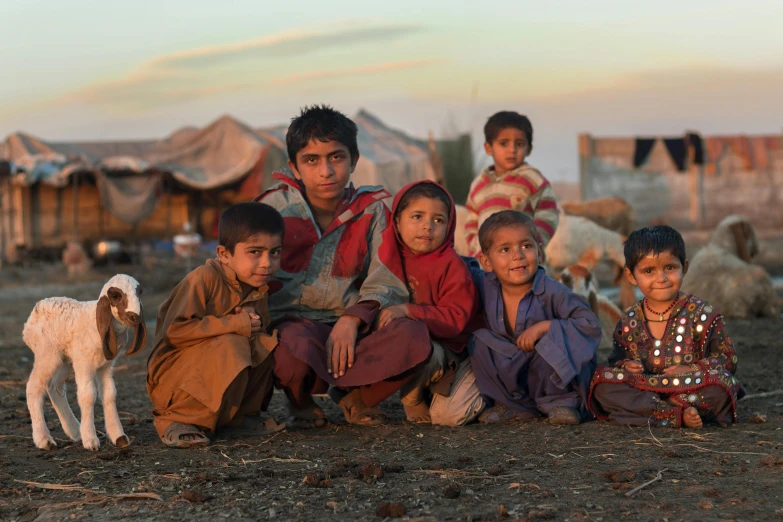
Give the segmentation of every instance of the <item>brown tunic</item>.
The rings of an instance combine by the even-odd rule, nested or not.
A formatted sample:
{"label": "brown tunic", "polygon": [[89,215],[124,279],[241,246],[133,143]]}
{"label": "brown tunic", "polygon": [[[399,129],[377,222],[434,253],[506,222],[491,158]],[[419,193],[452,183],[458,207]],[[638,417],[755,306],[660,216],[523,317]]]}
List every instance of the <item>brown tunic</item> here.
{"label": "brown tunic", "polygon": [[[268,381],[269,385],[253,386],[253,394],[271,395],[271,361],[268,357],[277,345],[277,332],[251,335],[251,324],[248,314],[234,314],[235,307],[252,307],[261,318],[264,331],[269,331],[267,286],[252,290],[245,297],[239,281],[232,269],[216,260],[209,260],[206,264],[192,271],[178,284],[158,311],[153,352],[148,361],[147,389],[154,406],[155,424],[160,435],[171,421],[184,422],[214,429],[227,422],[247,404],[259,405],[267,403],[268,397],[246,397],[246,390],[233,390],[231,394],[226,393],[233,382],[247,382],[247,378],[237,379],[246,368],[251,375],[250,382]],[[233,412],[228,416],[222,411],[228,408]]]}

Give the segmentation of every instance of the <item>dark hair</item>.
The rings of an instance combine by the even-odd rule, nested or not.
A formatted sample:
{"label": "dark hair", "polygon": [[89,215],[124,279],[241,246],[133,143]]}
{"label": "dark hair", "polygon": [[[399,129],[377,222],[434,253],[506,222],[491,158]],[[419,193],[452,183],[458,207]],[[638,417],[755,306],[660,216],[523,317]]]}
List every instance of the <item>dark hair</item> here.
{"label": "dark hair", "polygon": [[482,252],[486,254],[492,244],[495,233],[501,228],[513,226],[523,226],[528,228],[534,236],[537,242],[540,242],[540,237],[536,226],[531,217],[526,214],[513,210],[504,210],[491,215],[483,223],[479,229],[479,241]]}
{"label": "dark hair", "polygon": [[296,165],[296,154],[308,145],[312,140],[318,140],[322,142],[333,141],[339,142],[348,148],[351,158],[351,162],[355,165],[359,158],[359,152],[357,142],[357,136],[358,128],[353,121],[340,112],[326,105],[317,105],[303,108],[299,116],[293,118],[286,134],[286,143],[289,160]]}
{"label": "dark hair", "polygon": [[508,128],[515,128],[521,130],[526,136],[528,143],[528,152],[532,151],[533,143],[533,131],[532,124],[529,119],[525,116],[513,111],[502,111],[496,113],[490,117],[484,127],[485,141],[491,144],[497,137],[502,130]]}
{"label": "dark hair", "polygon": [[415,200],[421,198],[426,198],[438,200],[444,203],[447,209],[447,218],[451,211],[451,200],[443,188],[431,183],[419,183],[406,192],[399,201],[394,217],[397,218],[401,212],[411,204]]}
{"label": "dark hair", "polygon": [[676,256],[684,266],[686,259],[684,239],[678,231],[669,226],[660,225],[638,229],[632,232],[624,243],[625,266],[632,272],[638,263],[645,257],[652,253],[657,255],[663,252],[669,252]]}
{"label": "dark hair", "polygon": [[243,202],[231,206],[221,213],[218,228],[218,243],[233,254],[236,244],[244,241],[257,234],[262,233],[274,236],[284,237],[284,221],[280,213],[274,208],[264,203],[250,202]]}

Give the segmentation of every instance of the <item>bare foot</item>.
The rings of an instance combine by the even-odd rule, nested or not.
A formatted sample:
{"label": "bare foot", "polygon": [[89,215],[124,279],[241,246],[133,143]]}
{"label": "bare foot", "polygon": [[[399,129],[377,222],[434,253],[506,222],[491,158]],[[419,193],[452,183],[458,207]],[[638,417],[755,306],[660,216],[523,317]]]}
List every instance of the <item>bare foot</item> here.
{"label": "bare foot", "polygon": [[695,407],[689,407],[684,410],[683,415],[683,423],[686,427],[693,428],[701,428],[703,424],[702,420],[697,411]]}
{"label": "bare foot", "polygon": [[431,423],[431,418],[429,406],[424,402],[412,406],[404,405],[407,421],[416,424]]}

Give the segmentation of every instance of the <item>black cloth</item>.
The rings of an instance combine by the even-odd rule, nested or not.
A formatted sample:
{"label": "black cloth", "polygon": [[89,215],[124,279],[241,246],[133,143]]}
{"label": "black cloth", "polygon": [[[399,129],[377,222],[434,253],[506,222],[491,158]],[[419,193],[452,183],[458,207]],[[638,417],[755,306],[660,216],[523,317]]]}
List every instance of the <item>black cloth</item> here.
{"label": "black cloth", "polygon": [[703,142],[701,136],[695,133],[687,133],[687,139],[690,143],[690,144],[694,149],[694,164],[701,165],[705,165],[705,158]]}
{"label": "black cloth", "polygon": [[633,164],[635,168],[642,166],[646,161],[655,143],[655,138],[636,138]]}
{"label": "black cloth", "polygon": [[685,170],[687,151],[686,142],[684,138],[667,138],[663,140],[672,161],[676,164],[677,170],[681,172]]}

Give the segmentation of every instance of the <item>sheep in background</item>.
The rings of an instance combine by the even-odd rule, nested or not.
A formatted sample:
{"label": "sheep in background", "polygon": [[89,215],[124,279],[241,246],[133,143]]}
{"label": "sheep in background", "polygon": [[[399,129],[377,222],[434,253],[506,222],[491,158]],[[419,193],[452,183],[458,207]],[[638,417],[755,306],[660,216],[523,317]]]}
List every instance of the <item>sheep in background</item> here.
{"label": "sheep in background", "polygon": [[560,205],[567,215],[584,217],[605,228],[617,232],[626,238],[636,227],[636,217],[633,207],[627,202],[621,198],[613,196],[602,197],[582,202],[565,202]]}
{"label": "sheep in background", "polygon": [[69,241],[63,251],[62,256],[62,260],[66,267],[68,274],[72,276],[86,273],[92,265],[92,261],[80,243],[75,241]]}
{"label": "sheep in background", "polygon": [[[48,298],[38,302],[24,326],[23,339],[35,356],[33,368],[27,384],[27,402],[32,423],[34,444],[40,449],[52,449],[57,446],[46,425],[43,410],[44,393],[47,392],[66,434],[74,441],[82,440],[84,448],[98,451],[100,444],[94,426],[94,406],[98,393],[97,381],[102,395],[107,438],[116,446],[123,447],[130,443],[123,430],[116,405],[116,390],[112,376],[115,357],[121,349],[127,348],[125,355],[132,355],[144,348],[146,341],[146,330],[140,298],[142,288],[135,279],[126,275],[115,275],[104,286],[97,301],[82,302],[63,297]],[[81,425],[76,419],[66,398],[65,384],[72,367],[75,374],[78,401],[81,414]]]}
{"label": "sheep in background", "polygon": [[716,228],[709,243],[695,254],[689,265],[688,271],[683,280],[682,290],[698,296],[708,302],[725,317],[743,318],[758,317],[778,317],[780,312],[778,299],[769,274],[761,267],[750,263],[753,257],[758,254],[759,248],[755,230],[744,216],[732,215],[723,219]]}
{"label": "sheep in background", "polygon": [[561,214],[558,228],[545,250],[546,258],[546,263],[557,277],[562,270],[572,265],[580,265],[592,272],[599,261],[605,257],[611,260],[616,266],[615,284],[620,283],[620,308],[625,309],[636,303],[633,286],[622,275],[625,264],[625,260],[623,248],[624,237],[617,233],[602,227],[584,217]]}
{"label": "sheep in background", "polygon": [[598,318],[601,325],[602,335],[599,350],[611,350],[613,341],[613,333],[616,326],[623,314],[608,298],[600,294],[596,278],[589,270],[579,264],[564,268],[559,277],[560,282],[585,299],[589,304],[593,312]]}

